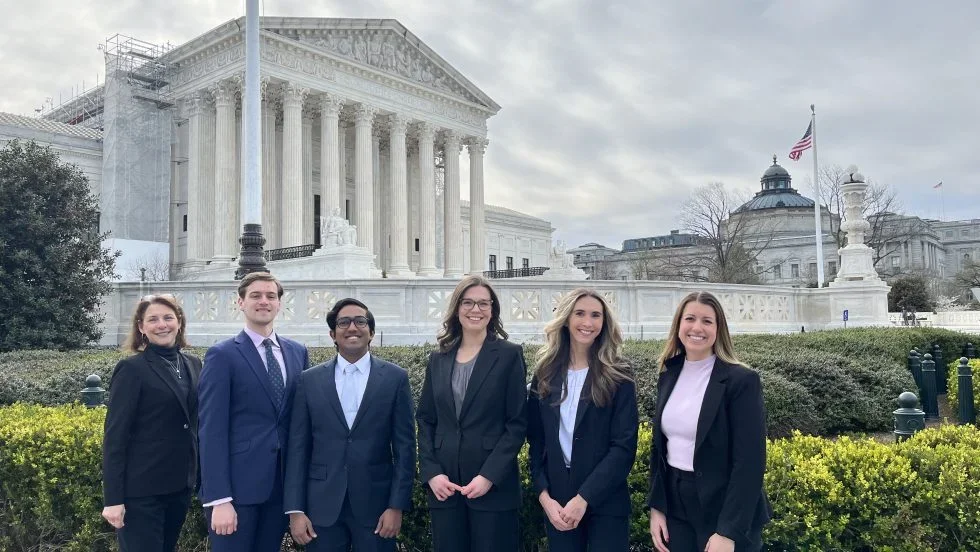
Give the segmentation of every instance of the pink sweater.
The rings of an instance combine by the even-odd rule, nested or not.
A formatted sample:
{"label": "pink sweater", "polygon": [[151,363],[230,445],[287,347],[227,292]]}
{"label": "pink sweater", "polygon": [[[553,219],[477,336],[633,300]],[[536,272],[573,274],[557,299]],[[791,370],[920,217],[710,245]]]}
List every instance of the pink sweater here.
{"label": "pink sweater", "polygon": [[714,365],[716,357],[713,355],[703,360],[697,361],[685,361],[680,373],[666,404],[661,419],[661,429],[667,440],[667,463],[675,468],[686,471],[694,471],[693,463],[696,434],[703,399]]}

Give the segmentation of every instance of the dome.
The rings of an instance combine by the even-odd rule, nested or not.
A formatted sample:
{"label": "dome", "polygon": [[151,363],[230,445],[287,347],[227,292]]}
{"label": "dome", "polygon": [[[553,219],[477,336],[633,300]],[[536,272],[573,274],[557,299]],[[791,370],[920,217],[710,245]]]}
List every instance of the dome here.
{"label": "dome", "polygon": [[736,213],[777,208],[811,208],[815,205],[813,200],[799,194],[791,185],[792,178],[788,171],[777,163],[775,154],[772,165],[764,173],[761,179],[761,190],[750,200],[735,210]]}
{"label": "dome", "polygon": [[767,169],[763,175],[763,178],[779,176],[786,177],[790,177],[788,171],[777,163],[776,163],[775,158],[773,165]]}

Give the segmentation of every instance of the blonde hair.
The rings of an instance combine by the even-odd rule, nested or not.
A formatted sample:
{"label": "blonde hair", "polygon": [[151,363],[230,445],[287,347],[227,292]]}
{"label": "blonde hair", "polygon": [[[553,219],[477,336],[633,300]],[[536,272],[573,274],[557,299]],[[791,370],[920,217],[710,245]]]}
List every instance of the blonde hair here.
{"label": "blonde hair", "polygon": [[679,336],[679,327],[685,308],[689,303],[694,302],[708,306],[713,309],[716,320],[716,339],[712,348],[714,356],[726,363],[734,365],[744,365],[735,355],[733,344],[723,307],[715,296],[709,292],[702,291],[691,293],[684,297],[675,312],[668,336],[668,340],[657,362],[660,366],[662,371],[666,369],[666,362],[679,355],[687,354]]}
{"label": "blonde hair", "polygon": [[162,295],[149,295],[142,297],[138,304],[132,320],[129,333],[121,348],[125,351],[134,352],[141,352],[146,348],[148,340],[139,327],[150,305],[157,304],[170,308],[175,314],[179,323],[179,327],[174,345],[182,348],[187,346],[186,337],[186,318],[182,309],[177,302],[175,296],[168,294]]}
{"label": "blonde hair", "polygon": [[437,340],[440,352],[447,352],[454,348],[462,340],[462,326],[459,320],[459,312],[464,294],[472,287],[481,286],[487,289],[491,298],[491,316],[487,328],[488,339],[495,337],[507,340],[508,334],[504,331],[500,317],[500,304],[497,296],[487,279],[479,275],[470,275],[465,277],[458,283],[451,296],[450,301],[442,321],[442,328],[437,336]]}
{"label": "blonde hair", "polygon": [[[537,380],[536,394],[543,400],[551,394],[550,381],[557,375],[561,381],[565,380],[571,359],[571,338],[568,327],[568,322],[572,315],[576,302],[585,297],[594,298],[601,304],[603,313],[603,326],[589,349],[589,373],[587,377],[591,383],[591,397],[594,404],[601,407],[611,402],[620,382],[632,380],[631,369],[621,355],[623,338],[618,324],[605,299],[593,289],[577,288],[562,298],[555,310],[555,318],[544,327],[545,343],[537,353],[535,376]],[[568,391],[562,386],[557,403],[564,401]]]}

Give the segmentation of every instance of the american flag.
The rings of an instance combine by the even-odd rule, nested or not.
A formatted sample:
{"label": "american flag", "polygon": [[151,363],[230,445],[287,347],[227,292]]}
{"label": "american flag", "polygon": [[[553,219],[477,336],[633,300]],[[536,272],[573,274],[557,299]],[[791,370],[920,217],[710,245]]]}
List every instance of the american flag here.
{"label": "american flag", "polygon": [[813,142],[812,139],[812,120],[803,136],[792,148],[789,154],[789,158],[795,161],[800,159],[802,152],[812,147]]}

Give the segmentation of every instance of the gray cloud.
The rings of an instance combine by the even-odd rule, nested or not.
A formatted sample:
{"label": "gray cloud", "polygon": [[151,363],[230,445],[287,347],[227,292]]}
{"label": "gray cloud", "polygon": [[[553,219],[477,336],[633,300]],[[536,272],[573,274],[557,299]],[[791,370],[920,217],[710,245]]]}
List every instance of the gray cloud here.
{"label": "gray cloud", "polygon": [[[908,212],[938,218],[941,196],[931,186],[942,179],[946,218],[973,218],[979,193],[973,179],[980,171],[975,134],[980,122],[974,98],[980,82],[975,65],[980,56],[980,39],[972,31],[980,6],[967,0],[943,2],[941,6],[901,0],[887,4],[826,1],[677,2],[544,0],[529,3],[507,0],[321,2],[315,5],[297,0],[265,0],[265,14],[318,17],[380,17],[397,19],[504,107],[489,123],[491,143],[486,164],[487,200],[552,221],[558,237],[572,244],[594,241],[617,247],[624,238],[665,233],[677,226],[676,213],[693,187],[716,181],[749,193],[757,190],[759,177],[776,153],[805,195],[812,165],[811,151],[796,163],[785,157],[808,123],[810,102],[817,104],[819,157],[822,164],[858,164],[870,178],[896,187]],[[117,31],[152,42],[181,43],[243,13],[243,2],[176,1],[164,3],[94,0],[67,10],[59,0],[38,0],[25,7],[8,7],[0,24],[0,62],[6,82],[18,83],[0,98],[0,110],[29,114],[45,99],[84,81],[89,85],[103,69],[96,45]]]}

